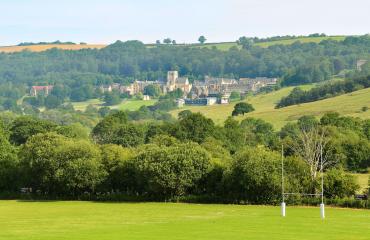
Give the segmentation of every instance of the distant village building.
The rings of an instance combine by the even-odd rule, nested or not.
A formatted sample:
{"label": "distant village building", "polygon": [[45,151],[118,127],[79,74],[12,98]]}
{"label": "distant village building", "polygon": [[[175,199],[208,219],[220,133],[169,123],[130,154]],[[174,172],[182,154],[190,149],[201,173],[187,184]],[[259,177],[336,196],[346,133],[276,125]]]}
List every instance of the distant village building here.
{"label": "distant village building", "polygon": [[167,81],[164,87],[163,91],[165,92],[169,92],[173,91],[177,89],[181,89],[184,93],[184,94],[188,94],[191,90],[192,88],[192,84],[190,84],[188,78],[186,77],[179,77],[178,71],[168,71],[167,76]]}
{"label": "distant village building", "polygon": [[47,86],[32,86],[30,90],[30,95],[34,97],[36,97],[40,94],[45,95],[43,96],[48,96],[51,92],[53,88],[53,86],[49,85]]}
{"label": "distant village building", "polygon": [[177,107],[180,108],[184,106],[185,104],[185,100],[183,99],[177,99],[176,102]]}
{"label": "distant village building", "polygon": [[150,96],[148,95],[143,95],[143,100],[146,101],[150,100]]}
{"label": "distant village building", "polygon": [[213,105],[217,103],[217,98],[215,97],[209,97],[205,98],[189,99],[185,99],[185,105],[199,105],[197,106]]}
{"label": "distant village building", "polygon": [[101,85],[103,86],[99,86],[101,87],[99,88],[102,93],[112,92],[112,86],[110,85]]}
{"label": "distant village building", "polygon": [[[189,105],[212,105],[216,103],[223,104],[227,104],[230,102],[229,97],[232,92],[237,92],[241,94],[245,94],[249,92],[257,92],[263,87],[277,85],[277,78],[268,78],[264,77],[250,78],[240,78],[239,80],[228,78],[222,78],[206,76],[204,81],[195,80],[192,85],[187,77],[180,77],[178,71],[167,71],[167,78],[163,81],[140,81],[136,80],[131,84],[126,86],[116,83],[109,85],[103,85],[99,87],[102,92],[110,92],[117,89],[121,93],[126,93],[132,96],[140,93],[144,94],[145,87],[155,84],[165,93],[171,92],[181,88],[184,94],[183,98],[189,97],[185,99],[178,99],[176,102],[179,107],[183,106],[184,104]],[[149,96],[144,96],[144,100],[150,100]]]}
{"label": "distant village building", "polygon": [[356,64],[356,68],[358,71],[362,71],[362,66],[367,63],[367,60],[361,59],[357,61]]}

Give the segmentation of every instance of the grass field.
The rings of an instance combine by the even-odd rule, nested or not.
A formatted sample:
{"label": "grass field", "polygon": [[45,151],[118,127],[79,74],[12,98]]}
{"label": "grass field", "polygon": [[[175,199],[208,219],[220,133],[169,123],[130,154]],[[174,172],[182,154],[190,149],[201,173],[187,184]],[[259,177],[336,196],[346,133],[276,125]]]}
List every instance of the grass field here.
{"label": "grass field", "polygon": [[[43,51],[54,48],[69,50],[76,50],[92,48],[93,49],[99,49],[103,48],[107,46],[106,44],[88,44],[84,45],[76,44],[46,44],[44,45],[18,46],[0,46],[0,52],[8,52],[6,53],[14,52],[18,52],[26,50],[37,52]],[[329,39],[339,41],[345,40],[345,36],[328,36],[326,37],[302,37],[294,39],[283,40],[258,43],[254,45],[262,47],[267,47],[278,44],[288,45],[298,41],[303,42],[301,43],[313,42],[317,43]],[[201,47],[205,47],[210,48],[215,47],[221,50],[226,51],[235,46],[240,47],[234,42],[222,42],[220,43],[207,43],[203,45],[197,44],[187,44],[187,46]],[[152,44],[147,44],[147,48],[151,48],[156,46]],[[182,44],[178,44],[178,46],[183,46]]]}
{"label": "grass field", "polygon": [[105,103],[104,102],[98,99],[91,99],[91,100],[80,102],[72,102],[72,104],[75,110],[85,111],[86,107],[90,105],[92,105],[98,108],[103,107],[101,106]]}
{"label": "grass field", "polygon": [[326,208],[326,220],[320,220],[318,207],[287,207],[287,218],[280,217],[280,207],[264,206],[217,205],[185,204],[161,203],[105,203],[83,202],[32,202],[0,201],[0,240],[113,240],[117,239],[126,240],[163,240],[167,239],[180,240],[230,240],[244,240],[248,239],[259,240],[312,240],[368,240],[370,236],[370,210]]}
{"label": "grass field", "polygon": [[357,192],[362,193],[366,190],[367,190],[369,186],[368,182],[369,180],[370,174],[353,174],[357,179],[357,181],[361,188],[361,189]]}
{"label": "grass field", "polygon": [[120,104],[112,107],[113,109],[128,110],[132,111],[137,110],[142,106],[150,106],[156,103],[157,101],[156,99],[152,99],[150,100],[145,100],[147,101],[141,100],[132,100],[124,101]]}
{"label": "grass field", "polygon": [[[275,92],[248,97],[247,102],[251,103],[254,107],[255,111],[245,115],[237,117],[238,121],[246,117],[253,117],[262,119],[273,124],[278,129],[285,125],[288,122],[294,121],[304,115],[313,115],[318,117],[327,112],[336,111],[344,115],[358,117],[365,119],[370,118],[370,111],[362,112],[361,109],[364,105],[370,107],[370,88],[361,90],[351,93],[319,101],[297,105],[287,107],[279,109],[274,108],[276,103],[284,96],[288,95],[293,88],[291,87],[287,87]],[[170,112],[176,117],[178,113],[183,110],[188,109],[194,112],[199,112],[214,120],[218,124],[222,124],[231,113],[234,107],[235,103],[225,105],[201,106],[186,106],[183,108]],[[312,87],[311,85],[301,87],[304,89],[308,89]]]}
{"label": "grass field", "polygon": [[[265,47],[263,48],[268,47],[274,45],[280,44],[284,45],[288,45],[293,43],[297,41],[299,41],[302,43],[307,43],[311,42],[318,43],[324,40],[329,40],[327,39],[338,41],[343,41],[345,38],[345,36],[328,36],[326,37],[299,37],[301,38],[282,40],[265,42],[257,43],[255,43],[256,46]],[[222,43],[210,43],[202,45],[201,47],[205,47],[210,48],[215,47],[219,49],[220,50],[226,51],[235,46],[238,47],[241,47],[236,44],[236,42],[226,42]]]}
{"label": "grass field", "polygon": [[[145,105],[146,106],[150,106],[154,104],[158,100],[150,100],[146,101],[142,100],[133,100],[129,99],[131,100],[125,100],[123,101],[119,104],[114,106],[110,106],[111,109],[129,110],[131,111],[138,110],[141,106]],[[90,105],[92,105],[98,108],[103,107],[104,102],[98,99],[91,99],[91,100],[80,102],[72,102],[73,107],[74,105],[75,110],[85,111],[86,107]]]}

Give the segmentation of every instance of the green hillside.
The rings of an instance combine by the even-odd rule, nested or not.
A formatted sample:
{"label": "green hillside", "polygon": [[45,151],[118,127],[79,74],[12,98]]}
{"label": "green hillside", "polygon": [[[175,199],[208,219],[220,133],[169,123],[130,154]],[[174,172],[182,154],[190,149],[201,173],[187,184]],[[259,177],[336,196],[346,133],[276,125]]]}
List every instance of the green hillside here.
{"label": "green hillside", "polygon": [[[143,100],[133,100],[129,99],[131,100],[123,100],[120,104],[112,106],[110,106],[111,109],[128,110],[132,111],[137,110],[143,105],[148,106],[154,105],[154,104],[158,101],[154,99],[145,101]],[[91,100],[80,102],[72,102],[73,107],[74,105],[75,110],[85,111],[86,107],[90,105],[95,106],[93,107],[99,108],[104,106],[104,102],[98,99],[91,99]]]}
{"label": "green hillside", "polygon": [[[242,120],[245,116],[250,117],[260,118],[273,124],[278,129],[285,125],[288,122],[297,120],[300,117],[304,115],[309,115],[320,116],[327,112],[336,111],[344,115],[364,118],[370,118],[370,110],[364,112],[360,109],[364,106],[370,107],[370,88],[361,90],[351,93],[319,101],[297,105],[287,107],[279,109],[275,109],[275,104],[284,96],[288,95],[293,88],[292,86],[288,88],[284,88],[278,91],[266,94],[262,94],[250,97],[246,100],[253,105],[256,110],[244,116],[237,117],[238,120]],[[173,116],[177,116],[177,113],[183,110],[188,109],[195,112],[199,112],[213,119],[218,124],[222,124],[227,117],[231,115],[235,103],[225,105],[199,106],[185,107],[179,110],[172,111]],[[304,89],[308,89],[313,86],[304,86]]]}
{"label": "green hillside", "polygon": [[[255,46],[266,47],[279,44],[286,45],[288,45],[298,41],[302,43],[307,43],[311,42],[318,43],[324,40],[328,40],[343,41],[345,38],[345,36],[328,36],[324,37],[301,37],[293,39],[280,40],[272,41],[265,42],[255,43]],[[215,47],[219,49],[220,50],[226,51],[235,46],[238,47],[241,47],[236,44],[236,42],[224,42],[220,43],[207,43],[203,45],[202,46],[198,45],[197,46],[210,48]]]}

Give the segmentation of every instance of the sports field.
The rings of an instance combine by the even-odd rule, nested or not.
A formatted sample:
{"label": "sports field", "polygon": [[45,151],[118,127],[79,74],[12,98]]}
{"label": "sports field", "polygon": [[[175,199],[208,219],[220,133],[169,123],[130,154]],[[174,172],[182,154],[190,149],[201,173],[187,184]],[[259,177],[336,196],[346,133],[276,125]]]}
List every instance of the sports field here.
{"label": "sports field", "polygon": [[182,240],[217,240],[222,239],[227,240],[264,239],[275,240],[279,239],[290,240],[320,239],[331,240],[370,240],[370,210],[327,208],[326,213],[327,217],[324,221],[320,219],[318,207],[287,207],[287,218],[280,217],[279,207],[265,206],[217,205],[158,203],[105,203],[83,202],[32,202],[0,201],[0,239],[9,240],[15,239],[20,240],[83,240],[114,240],[119,239],[142,240],[146,239],[161,240],[171,239]]}

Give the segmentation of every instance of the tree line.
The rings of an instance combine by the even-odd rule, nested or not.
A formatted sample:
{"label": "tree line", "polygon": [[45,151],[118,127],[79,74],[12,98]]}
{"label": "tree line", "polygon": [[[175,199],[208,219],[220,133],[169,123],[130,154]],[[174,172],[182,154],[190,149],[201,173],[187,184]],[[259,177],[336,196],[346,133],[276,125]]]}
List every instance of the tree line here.
{"label": "tree line", "polygon": [[337,81],[319,86],[307,91],[305,91],[298,87],[294,88],[288,96],[284,97],[277,103],[276,108],[280,108],[297,104],[303,103],[312,102],[340,95],[356,91],[361,89],[370,87],[370,75],[366,77],[360,77],[352,79],[348,79],[343,81]]}
{"label": "tree line", "polygon": [[90,133],[77,125],[60,125],[50,121],[24,116],[2,123],[0,133],[0,196],[16,196],[21,187],[32,188],[33,197],[78,199],[84,196],[93,199],[105,199],[105,197],[128,196],[134,199],[168,200],[181,197],[193,197],[222,202],[277,203],[281,196],[281,167],[280,148],[284,144],[286,185],[286,191],[316,193],[319,189],[319,176],[313,173],[319,169],[310,163],[310,155],[301,153],[309,152],[304,141],[305,133],[317,134],[314,130],[319,129],[324,142],[323,149],[325,156],[325,193],[327,198],[340,198],[353,196],[358,188],[355,178],[345,171],[365,171],[370,165],[370,121],[341,116],[336,113],[328,113],[318,120],[309,116],[304,116],[296,123],[289,123],[279,131],[275,131],[271,124],[259,119],[248,118],[239,122],[230,117],[225,122],[223,126],[218,126],[203,115],[185,110],[179,113],[179,120],[169,122],[134,122],[130,120],[128,114],[120,111],[109,114],[98,123]]}

